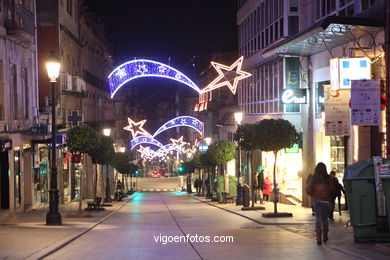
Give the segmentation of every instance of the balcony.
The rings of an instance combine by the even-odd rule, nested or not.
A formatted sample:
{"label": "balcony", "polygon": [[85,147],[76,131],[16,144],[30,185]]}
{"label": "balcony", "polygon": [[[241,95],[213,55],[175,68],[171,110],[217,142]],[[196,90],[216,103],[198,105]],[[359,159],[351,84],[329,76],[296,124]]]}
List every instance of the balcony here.
{"label": "balcony", "polygon": [[73,91],[72,85],[73,83],[72,76],[70,74],[66,73],[61,73],[60,76],[60,89],[63,91]]}
{"label": "balcony", "polygon": [[12,5],[7,5],[8,1],[4,1],[4,8],[7,14],[4,18],[4,26],[7,30],[8,34],[22,41],[33,42],[34,32],[34,14],[24,7],[20,6],[16,8]]}

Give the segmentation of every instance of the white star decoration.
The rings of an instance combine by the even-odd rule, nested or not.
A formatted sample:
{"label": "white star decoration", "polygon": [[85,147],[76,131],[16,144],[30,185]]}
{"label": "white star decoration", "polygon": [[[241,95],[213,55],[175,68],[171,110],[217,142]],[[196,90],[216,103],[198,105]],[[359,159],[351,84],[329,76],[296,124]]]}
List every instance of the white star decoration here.
{"label": "white star decoration", "polygon": [[[237,89],[237,85],[239,81],[243,79],[251,76],[252,74],[241,70],[243,60],[243,56],[242,55],[239,59],[230,66],[223,65],[215,62],[211,62],[211,63],[215,69],[216,69],[219,74],[215,80],[213,81],[204,88],[201,91],[202,94],[213,90],[224,86],[228,86],[228,87],[235,96],[235,94]],[[236,72],[236,76],[234,77],[233,84],[227,79],[225,78],[227,74],[235,69],[236,68],[237,68],[235,74]]]}
{"label": "white star decoration", "polygon": [[128,118],[129,125],[123,128],[124,129],[131,132],[133,138],[134,138],[139,135],[142,135],[150,137],[152,136],[144,129],[143,128],[144,123],[145,125],[146,120],[142,120],[138,122],[134,122],[131,118]]}
{"label": "white star decoration", "polygon": [[142,75],[146,73],[147,71],[148,73],[147,67],[146,69],[146,65],[139,65],[138,68],[137,72],[142,74]]}
{"label": "white star decoration", "polygon": [[127,76],[127,74],[125,68],[120,68],[122,69],[118,69],[117,73],[115,75],[121,79],[126,76]]}
{"label": "white star decoration", "polygon": [[183,136],[182,136],[178,139],[174,139],[172,138],[170,139],[172,143],[180,149],[186,144],[187,144],[187,143],[183,141]]}

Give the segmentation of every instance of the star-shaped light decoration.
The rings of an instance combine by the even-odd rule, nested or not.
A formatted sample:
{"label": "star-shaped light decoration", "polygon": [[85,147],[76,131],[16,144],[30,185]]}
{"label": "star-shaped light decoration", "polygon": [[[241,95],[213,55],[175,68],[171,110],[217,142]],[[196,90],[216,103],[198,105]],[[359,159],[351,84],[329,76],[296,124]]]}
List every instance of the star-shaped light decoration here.
{"label": "star-shaped light decoration", "polygon": [[230,66],[228,66],[214,62],[210,62],[219,74],[213,81],[200,91],[202,94],[224,86],[228,86],[234,96],[237,89],[237,85],[239,81],[243,79],[251,76],[252,74],[241,70],[242,65],[243,61],[243,56],[242,56]]}
{"label": "star-shaped light decoration", "polygon": [[152,159],[154,156],[154,151],[149,148],[151,147],[144,147],[141,145],[140,144],[140,149],[136,150],[141,153],[141,157],[147,159]]}
{"label": "star-shaped light decoration", "polygon": [[178,139],[174,139],[172,138],[170,139],[172,143],[176,146],[181,150],[184,145],[187,144],[187,143],[183,141],[183,136],[182,136]]}
{"label": "star-shaped light decoration", "polygon": [[137,71],[139,73],[143,75],[144,74],[149,71],[148,70],[146,67],[148,65],[143,64],[145,65],[139,65]]}
{"label": "star-shaped light decoration", "polygon": [[143,127],[144,123],[145,125],[146,120],[142,120],[138,122],[134,122],[131,118],[128,118],[129,125],[123,128],[124,129],[131,132],[133,138],[134,138],[139,135],[141,135],[151,137],[151,136]]}
{"label": "star-shaped light decoration", "polygon": [[126,72],[125,68],[120,68],[122,69],[118,69],[117,73],[115,75],[119,77],[121,79],[125,77],[126,75],[127,77],[127,72]]}

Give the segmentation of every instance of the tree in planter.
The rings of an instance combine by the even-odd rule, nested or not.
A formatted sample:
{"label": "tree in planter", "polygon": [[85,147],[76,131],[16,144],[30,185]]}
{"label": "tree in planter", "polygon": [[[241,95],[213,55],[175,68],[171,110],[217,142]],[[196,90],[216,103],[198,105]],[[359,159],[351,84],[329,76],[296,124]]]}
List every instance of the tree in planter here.
{"label": "tree in planter", "polygon": [[207,168],[207,175],[208,185],[206,184],[207,191],[206,196],[208,198],[210,198],[211,194],[211,192],[210,188],[212,184],[212,181],[210,175],[210,167],[212,164],[209,158],[209,154],[207,152],[205,153],[201,153],[199,157],[200,163],[203,169]]}
{"label": "tree in planter", "polygon": [[[67,134],[67,145],[70,152],[74,153],[78,153],[91,154],[96,148],[98,144],[98,135],[96,131],[92,128],[87,126],[82,126],[80,127],[75,127],[70,129]],[[82,207],[83,189],[83,185],[84,171],[81,171],[80,179],[79,198],[80,198],[79,203],[79,212],[81,215]]]}
{"label": "tree in planter", "polygon": [[258,128],[258,125],[254,124],[242,124],[244,125],[240,125],[237,129],[234,137],[241,147],[241,148],[249,153],[248,159],[250,166],[251,172],[248,171],[248,175],[252,176],[251,177],[251,187],[250,187],[252,198],[252,205],[250,206],[254,207],[254,199],[255,195],[254,182],[254,168],[253,151],[257,149],[259,149],[259,144],[257,142],[258,136],[260,133],[257,128]]}
{"label": "tree in planter", "polygon": [[[235,154],[235,146],[232,142],[221,140],[209,146],[208,152],[210,160],[214,165],[220,165],[221,169],[221,176],[225,176],[225,169],[226,163],[234,158]],[[225,184],[226,186],[226,181]]]}
{"label": "tree in planter", "polygon": [[114,168],[120,173],[122,174],[122,184],[124,188],[125,182],[124,178],[126,174],[129,174],[131,170],[130,165],[130,160],[128,154],[119,152],[114,154],[113,159],[110,164]]}
{"label": "tree in planter", "polygon": [[[98,135],[97,141],[98,140],[97,144],[93,150],[89,153],[92,158],[92,163],[96,164],[95,171],[94,195],[94,199],[96,198],[97,182],[98,173],[97,166],[98,164],[102,165],[106,165],[110,164],[114,157],[115,152],[114,149],[113,144],[113,140],[111,137],[103,135]],[[108,173],[108,168],[107,170],[107,175]]]}
{"label": "tree in planter", "polygon": [[289,121],[282,119],[265,119],[255,124],[257,125],[258,137],[257,141],[260,151],[272,152],[274,153],[275,159],[273,172],[274,194],[274,213],[268,214],[263,214],[263,216],[269,216],[267,217],[278,216],[293,216],[289,213],[286,214],[282,213],[278,214],[277,209],[277,205],[279,193],[279,189],[277,184],[276,175],[277,154],[281,149],[288,148],[292,147],[298,140],[299,136],[295,128]]}

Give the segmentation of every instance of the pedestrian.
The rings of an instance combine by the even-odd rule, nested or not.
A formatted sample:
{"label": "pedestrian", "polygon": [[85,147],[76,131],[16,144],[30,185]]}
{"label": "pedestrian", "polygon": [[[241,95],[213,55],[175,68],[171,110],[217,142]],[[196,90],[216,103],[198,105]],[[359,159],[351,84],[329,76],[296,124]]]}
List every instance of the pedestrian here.
{"label": "pedestrian", "polygon": [[331,182],[333,186],[333,191],[331,199],[331,211],[329,217],[329,219],[333,221],[334,220],[334,216],[335,202],[336,198],[338,198],[338,201],[339,215],[341,215],[341,196],[342,192],[345,196],[345,191],[343,187],[339,182],[336,176],[335,170],[330,172]]}
{"label": "pedestrian", "polygon": [[258,180],[257,183],[258,181],[258,187],[257,187],[259,199],[261,204],[265,203],[262,201],[264,200],[263,195],[263,190],[265,189],[264,174],[262,169],[257,176]]}
{"label": "pedestrian", "polygon": [[328,219],[330,212],[331,207],[330,203],[333,190],[333,186],[331,182],[330,176],[328,175],[326,167],[324,163],[321,162],[317,164],[314,170],[314,174],[308,179],[308,185],[306,186],[306,190],[307,194],[311,196],[315,213],[316,219],[316,224],[315,222],[317,244],[321,246],[322,242],[328,242],[328,238],[329,224]]}
{"label": "pedestrian", "polygon": [[259,180],[258,175],[259,177],[259,173],[260,172],[256,171],[253,179],[253,195],[252,204],[255,203],[257,203],[259,193],[258,195],[258,192]]}
{"label": "pedestrian", "polygon": [[270,193],[271,193],[271,182],[268,176],[264,179],[264,187],[263,191],[264,199],[267,203],[268,202]]}
{"label": "pedestrian", "polygon": [[194,186],[196,190],[197,195],[201,194],[200,193],[200,187],[201,185],[200,180],[201,179],[197,178],[194,183]]}

